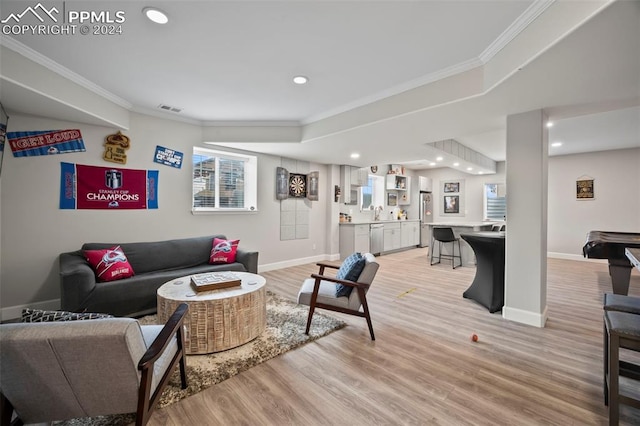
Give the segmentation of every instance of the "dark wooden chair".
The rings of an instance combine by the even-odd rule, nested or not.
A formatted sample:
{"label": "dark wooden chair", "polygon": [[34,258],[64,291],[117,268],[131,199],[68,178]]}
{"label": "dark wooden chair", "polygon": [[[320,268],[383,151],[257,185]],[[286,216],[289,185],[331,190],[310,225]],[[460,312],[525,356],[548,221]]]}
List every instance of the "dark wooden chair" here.
{"label": "dark wooden chair", "polygon": [[635,381],[635,388],[637,388],[640,378],[640,365],[626,361],[620,360],[620,348],[635,351],[640,351],[640,314],[609,310],[604,310],[604,399],[609,408],[609,425],[619,425],[619,409],[620,403],[640,409],[640,399],[633,393],[629,393],[623,390],[620,385],[620,377],[626,377]]}
{"label": "dark wooden chair", "polygon": [[[325,268],[337,269],[341,267],[327,263],[317,263],[319,270],[319,274],[312,274],[310,278],[305,280],[298,294],[298,303],[310,306],[305,333],[309,334],[312,318],[316,308],[320,308],[366,318],[371,338],[375,341],[375,337],[370,316],[366,295],[371,285],[379,267],[372,254],[368,253],[365,256],[365,265],[356,282],[338,279],[334,276],[325,275]],[[354,288],[348,296],[336,296],[336,284],[341,284]]]}
{"label": "dark wooden chair", "polygon": [[[189,307],[181,303],[165,325],[140,325],[137,320],[129,318],[113,318],[75,321],[1,324],[0,329],[0,404],[2,425],[45,422],[113,414],[136,413],[136,425],[146,425],[175,367],[179,364],[182,389],[187,387],[184,352],[183,323]],[[15,410],[16,418],[12,419]]]}

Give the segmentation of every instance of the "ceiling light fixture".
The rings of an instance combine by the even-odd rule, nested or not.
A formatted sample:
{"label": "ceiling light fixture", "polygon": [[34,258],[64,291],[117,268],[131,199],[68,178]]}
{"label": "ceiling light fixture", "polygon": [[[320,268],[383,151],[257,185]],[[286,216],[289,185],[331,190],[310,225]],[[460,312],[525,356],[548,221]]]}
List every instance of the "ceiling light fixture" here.
{"label": "ceiling light fixture", "polygon": [[436,158],[436,161],[441,162],[439,161],[443,161],[443,157],[440,156]]}
{"label": "ceiling light fixture", "polygon": [[166,13],[154,7],[145,7],[142,11],[145,16],[150,20],[155,23],[160,24],[166,24],[168,21],[168,17]]}
{"label": "ceiling light fixture", "polygon": [[353,159],[356,159],[360,157],[360,154],[358,153],[353,153],[349,156]]}
{"label": "ceiling light fixture", "polygon": [[453,162],[453,166],[457,167],[458,166],[461,164],[459,162],[455,162],[454,164]]}
{"label": "ceiling light fixture", "polygon": [[306,84],[308,82],[308,78],[306,76],[298,75],[293,78],[293,81],[295,84],[302,85]]}
{"label": "ceiling light fixture", "polygon": [[553,127],[554,123],[552,121],[548,121],[546,125],[547,127],[548,128]]}
{"label": "ceiling light fixture", "polygon": [[471,171],[474,169],[471,167],[467,167],[466,171],[467,169],[467,171]]}
{"label": "ceiling light fixture", "polygon": [[562,146],[563,143],[561,142],[554,142],[550,145],[553,147],[558,147]]}
{"label": "ceiling light fixture", "polygon": [[430,166],[434,166],[437,164],[434,162],[429,163]]}

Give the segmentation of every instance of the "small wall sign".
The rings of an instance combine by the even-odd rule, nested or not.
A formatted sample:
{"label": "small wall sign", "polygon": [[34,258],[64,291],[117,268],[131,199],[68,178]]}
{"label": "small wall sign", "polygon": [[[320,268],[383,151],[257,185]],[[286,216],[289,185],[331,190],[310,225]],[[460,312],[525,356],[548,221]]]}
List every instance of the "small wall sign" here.
{"label": "small wall sign", "polygon": [[180,169],[183,161],[183,153],[178,151],[160,146],[156,146],[154,157],[154,162],[165,165]]}
{"label": "small wall sign", "polygon": [[579,200],[594,200],[594,181],[593,177],[588,179],[578,179],[576,182],[576,198]]}
{"label": "small wall sign", "polygon": [[106,161],[122,164],[126,164],[126,152],[130,146],[130,139],[119,131],[115,134],[109,135],[105,138],[105,151],[102,158]]}

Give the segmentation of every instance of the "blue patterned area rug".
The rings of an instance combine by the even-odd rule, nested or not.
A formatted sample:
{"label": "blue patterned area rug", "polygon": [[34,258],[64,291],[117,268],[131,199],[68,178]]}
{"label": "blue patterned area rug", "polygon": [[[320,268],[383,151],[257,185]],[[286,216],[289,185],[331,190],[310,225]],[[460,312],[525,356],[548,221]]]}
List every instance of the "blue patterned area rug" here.
{"label": "blue patterned area rug", "polygon": [[[308,306],[297,304],[267,291],[267,324],[265,332],[254,340],[242,346],[222,352],[204,355],[187,355],[187,374],[188,386],[186,390],[181,389],[178,369],[167,386],[158,405],[159,409],[203,390],[272,358],[344,327],[347,323],[320,312],[314,314],[310,335],[304,335],[308,313]],[[57,426],[124,426],[135,422],[135,414],[128,414],[67,420],[51,423]],[[156,324],[156,316],[152,315],[140,319],[141,324]]]}

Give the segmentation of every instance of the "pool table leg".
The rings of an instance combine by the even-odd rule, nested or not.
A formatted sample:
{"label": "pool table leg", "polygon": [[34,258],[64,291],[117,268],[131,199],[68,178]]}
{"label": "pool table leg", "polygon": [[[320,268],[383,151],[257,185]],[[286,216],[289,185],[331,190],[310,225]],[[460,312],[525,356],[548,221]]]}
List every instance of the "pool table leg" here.
{"label": "pool table leg", "polygon": [[609,271],[612,282],[612,285],[614,294],[628,295],[629,284],[632,267],[631,265],[623,265],[613,264],[609,263]]}

